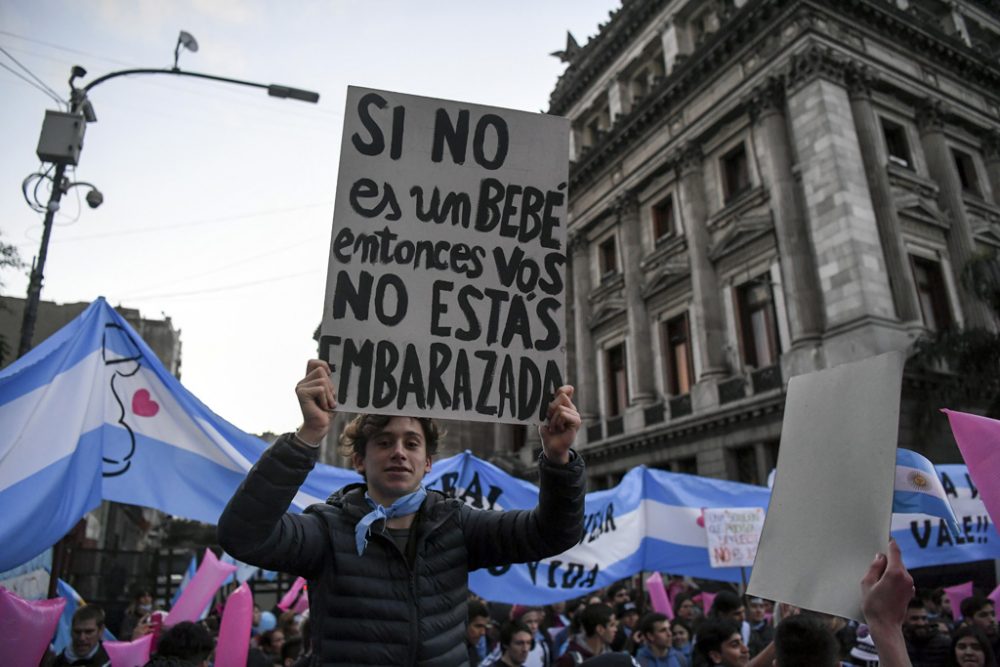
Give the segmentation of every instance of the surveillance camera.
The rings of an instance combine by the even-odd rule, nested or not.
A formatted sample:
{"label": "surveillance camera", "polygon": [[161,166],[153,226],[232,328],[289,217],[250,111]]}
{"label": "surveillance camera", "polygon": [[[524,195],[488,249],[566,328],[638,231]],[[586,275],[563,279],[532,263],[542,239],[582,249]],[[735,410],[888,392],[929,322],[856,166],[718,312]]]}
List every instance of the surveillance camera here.
{"label": "surveillance camera", "polygon": [[90,208],[95,209],[99,207],[104,202],[104,196],[98,189],[91,189],[86,196],[86,201]]}

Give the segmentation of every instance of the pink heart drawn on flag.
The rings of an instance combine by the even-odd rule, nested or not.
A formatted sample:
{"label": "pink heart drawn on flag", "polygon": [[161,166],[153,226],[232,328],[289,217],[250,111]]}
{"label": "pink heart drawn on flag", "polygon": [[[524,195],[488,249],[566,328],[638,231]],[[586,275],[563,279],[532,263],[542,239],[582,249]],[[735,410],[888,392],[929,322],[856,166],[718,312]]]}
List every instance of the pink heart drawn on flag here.
{"label": "pink heart drawn on flag", "polygon": [[159,404],[152,400],[148,389],[140,389],[133,395],[132,404],[132,412],[138,416],[145,417],[154,417],[158,412],[160,407]]}

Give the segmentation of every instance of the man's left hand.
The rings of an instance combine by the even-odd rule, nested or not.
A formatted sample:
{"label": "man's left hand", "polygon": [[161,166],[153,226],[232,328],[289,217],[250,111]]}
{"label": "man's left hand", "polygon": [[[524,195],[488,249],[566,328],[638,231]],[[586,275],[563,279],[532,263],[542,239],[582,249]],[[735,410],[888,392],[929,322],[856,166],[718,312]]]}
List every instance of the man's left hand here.
{"label": "man's left hand", "polygon": [[542,440],[544,453],[547,459],[553,463],[562,464],[568,463],[570,459],[570,448],[573,444],[582,422],[579,414],[571,399],[574,393],[574,388],[570,385],[564,385],[557,390],[554,398],[547,408],[547,422],[539,427],[539,433]]}

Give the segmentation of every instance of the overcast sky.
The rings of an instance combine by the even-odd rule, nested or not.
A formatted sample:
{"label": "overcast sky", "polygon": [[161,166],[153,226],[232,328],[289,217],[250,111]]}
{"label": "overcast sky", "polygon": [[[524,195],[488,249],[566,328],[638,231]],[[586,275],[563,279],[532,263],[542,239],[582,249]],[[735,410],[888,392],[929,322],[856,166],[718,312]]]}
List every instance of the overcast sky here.
{"label": "overcast sky", "polygon": [[[320,105],[269,98],[263,91],[185,78],[154,76],[119,78],[95,88],[90,96],[99,121],[88,126],[84,150],[73,180],[93,182],[106,196],[99,210],[88,209],[79,187],[63,203],[49,248],[42,299],[63,303],[106,297],[111,305],[138,308],[146,318],[169,316],[182,333],[182,382],[213,410],[247,432],[288,431],[300,422],[293,388],[316,349],[311,337],[321,318],[346,87],[354,85],[540,112],[564,66],[548,53],[563,48],[568,29],[584,44],[618,0],[388,1],[84,0],[3,0],[0,4],[0,46],[65,99],[70,68],[77,63],[88,70],[85,82],[119,68],[171,66],[179,29],[196,36],[200,51],[181,53],[180,68],[321,92]],[[4,68],[0,70],[0,239],[17,246],[27,263],[37,254],[43,219],[26,205],[20,191],[22,179],[40,168],[35,152],[44,112],[57,103]],[[5,271],[3,294],[25,296],[27,273]],[[0,65],[18,69],[8,56],[0,53]]]}

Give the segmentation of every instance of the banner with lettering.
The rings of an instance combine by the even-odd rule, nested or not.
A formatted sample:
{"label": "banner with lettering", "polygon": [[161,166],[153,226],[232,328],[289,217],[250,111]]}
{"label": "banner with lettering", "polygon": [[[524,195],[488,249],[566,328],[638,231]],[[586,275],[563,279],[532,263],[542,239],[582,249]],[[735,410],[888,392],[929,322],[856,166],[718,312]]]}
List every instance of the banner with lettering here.
{"label": "banner with lettering", "polygon": [[565,310],[566,214],[569,120],[556,116],[352,87],[348,89],[319,354],[333,366],[339,404],[344,410],[511,423],[541,423],[553,392],[563,384]]}
{"label": "banner with lettering", "polygon": [[[509,603],[546,604],[575,597],[641,571],[658,571],[736,583],[740,581],[740,567],[712,567],[704,510],[740,508],[747,513],[766,508],[770,497],[768,488],[641,467],[631,470],[615,488],[587,494],[584,532],[579,544],[560,556],[530,563],[473,572],[470,576],[470,588],[485,599]],[[968,482],[965,465],[936,466],[965,535],[957,542],[938,519],[922,515],[895,515],[892,532],[901,547],[908,568],[1000,558],[1000,536],[989,521],[975,488]],[[440,491],[479,509],[496,510],[533,508],[537,501],[537,488],[466,452],[435,463],[425,482],[426,487]]]}

